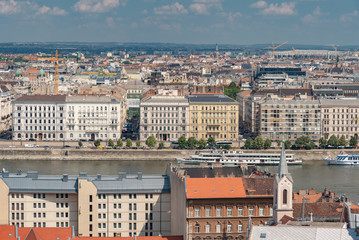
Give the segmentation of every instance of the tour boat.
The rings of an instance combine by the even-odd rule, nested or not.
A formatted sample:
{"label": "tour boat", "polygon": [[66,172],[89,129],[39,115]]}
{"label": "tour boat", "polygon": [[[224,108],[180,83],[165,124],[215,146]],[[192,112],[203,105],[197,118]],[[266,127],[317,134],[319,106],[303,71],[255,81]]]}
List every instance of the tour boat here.
{"label": "tour boat", "polygon": [[324,158],[328,165],[359,165],[359,154],[346,154],[346,153],[342,151],[334,158],[329,156]]}
{"label": "tour boat", "polygon": [[[211,163],[232,164],[240,164],[245,163],[251,165],[278,165],[280,160],[280,153],[245,153],[242,151],[226,151],[222,152],[216,151],[210,152],[196,152],[196,154],[192,155],[188,159],[182,158],[177,158],[177,162],[188,163]],[[287,165],[298,165],[302,164],[302,159],[294,159],[293,154],[286,154]]]}

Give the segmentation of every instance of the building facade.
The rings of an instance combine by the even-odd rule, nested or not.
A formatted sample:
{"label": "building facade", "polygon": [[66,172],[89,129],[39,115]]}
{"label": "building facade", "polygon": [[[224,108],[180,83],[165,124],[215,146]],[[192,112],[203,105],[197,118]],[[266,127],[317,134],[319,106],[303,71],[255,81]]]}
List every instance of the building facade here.
{"label": "building facade", "polygon": [[8,130],[11,128],[12,120],[12,102],[15,98],[13,93],[4,85],[3,85],[1,86],[0,87],[0,132],[3,131]]}
{"label": "building facade", "polygon": [[124,107],[121,100],[108,96],[76,96],[27,95],[21,97],[14,101],[13,106],[13,140],[26,140],[30,139],[43,140],[61,140],[100,139],[104,140],[113,139],[115,140],[121,137],[122,128],[124,119],[122,115]]}
{"label": "building facade", "polygon": [[140,173],[133,175],[128,175],[121,173],[117,176],[87,176],[86,172],[76,176],[69,176],[65,174],[61,176],[42,176],[35,172],[12,174],[3,171],[0,181],[1,188],[0,207],[2,213],[0,217],[0,224],[16,225],[20,227],[74,227],[76,234],[80,236],[120,236],[124,237],[170,235],[170,188],[168,176],[155,175],[147,176]]}
{"label": "building facade", "polygon": [[209,95],[188,95],[189,107],[189,137],[194,137],[197,139],[207,139],[210,137],[214,137],[218,141],[238,141],[238,102],[224,95]]}
{"label": "building facade", "polygon": [[140,105],[140,140],[146,140],[150,136],[155,136],[157,140],[162,141],[168,141],[171,139],[177,139],[182,136],[188,138],[189,128],[189,105],[188,101],[185,97],[177,96],[153,96],[142,101]]}

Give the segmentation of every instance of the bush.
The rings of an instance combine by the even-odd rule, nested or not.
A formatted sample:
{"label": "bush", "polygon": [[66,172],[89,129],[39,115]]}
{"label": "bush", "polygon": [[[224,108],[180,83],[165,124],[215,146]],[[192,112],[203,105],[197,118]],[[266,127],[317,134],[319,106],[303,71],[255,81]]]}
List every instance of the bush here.
{"label": "bush", "polygon": [[122,139],[118,139],[117,144],[118,147],[123,147],[123,143]]}
{"label": "bush", "polygon": [[108,143],[106,144],[109,146],[114,147],[114,143],[112,139],[109,139]]}
{"label": "bush", "polygon": [[94,141],[94,146],[97,147],[101,145],[101,141],[99,139]]}
{"label": "bush", "polygon": [[146,141],[146,145],[151,148],[155,147],[157,143],[157,142],[154,136],[149,136],[151,137],[148,137]]}
{"label": "bush", "polygon": [[81,148],[83,145],[82,141],[79,141],[78,144],[79,147]]}
{"label": "bush", "polygon": [[159,144],[158,150],[159,149],[163,149],[164,147],[164,142],[162,140]]}
{"label": "bush", "polygon": [[129,139],[126,139],[126,147],[131,148],[133,144],[131,139],[127,138]]}

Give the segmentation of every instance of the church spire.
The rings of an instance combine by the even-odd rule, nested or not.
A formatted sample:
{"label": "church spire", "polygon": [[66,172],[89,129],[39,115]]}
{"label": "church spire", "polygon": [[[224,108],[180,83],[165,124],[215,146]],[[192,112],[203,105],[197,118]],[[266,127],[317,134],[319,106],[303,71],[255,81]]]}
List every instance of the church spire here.
{"label": "church spire", "polygon": [[289,175],[287,163],[286,158],[284,142],[283,141],[282,148],[280,157],[280,161],[278,167],[278,177],[281,178],[285,175]]}

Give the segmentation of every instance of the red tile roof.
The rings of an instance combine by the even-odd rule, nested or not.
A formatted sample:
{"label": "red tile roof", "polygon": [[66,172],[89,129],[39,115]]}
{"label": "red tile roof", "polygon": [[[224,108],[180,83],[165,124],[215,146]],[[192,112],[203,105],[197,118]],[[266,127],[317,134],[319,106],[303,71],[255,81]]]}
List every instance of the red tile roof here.
{"label": "red tile roof", "polygon": [[[139,236],[136,238],[138,240],[183,240],[183,236]],[[112,240],[110,239],[117,240],[135,240],[135,239],[134,237],[76,237],[72,240]]]}
{"label": "red tile roof", "polygon": [[[58,240],[56,239],[63,240],[68,240],[70,236],[71,238],[72,236],[72,228],[68,227],[69,228],[58,228],[50,227],[42,228],[20,227],[18,229],[18,235],[20,238],[20,240]],[[17,240],[15,237],[15,226],[11,225],[0,225],[0,239],[3,240]]]}
{"label": "red tile roof", "polygon": [[245,190],[243,184],[242,178],[186,178],[185,181],[187,198],[190,199],[213,198],[242,198],[246,197]]}

